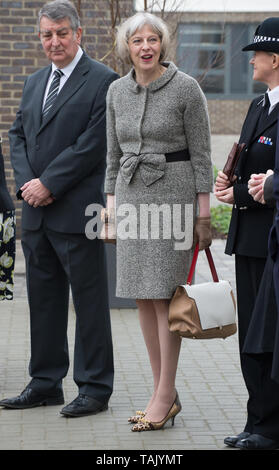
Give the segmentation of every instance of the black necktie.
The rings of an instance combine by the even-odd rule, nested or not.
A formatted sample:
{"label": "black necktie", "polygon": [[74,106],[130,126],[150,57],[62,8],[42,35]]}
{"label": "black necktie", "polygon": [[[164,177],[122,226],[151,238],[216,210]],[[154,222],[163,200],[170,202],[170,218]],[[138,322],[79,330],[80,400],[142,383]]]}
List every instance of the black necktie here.
{"label": "black necktie", "polygon": [[60,84],[60,80],[63,73],[60,69],[56,69],[54,73],[54,76],[49,89],[48,93],[43,110],[42,115],[43,120],[47,114],[54,103],[57,96]]}
{"label": "black necktie", "polygon": [[264,123],[264,122],[267,118],[269,113],[270,103],[270,102],[267,91],[264,96],[264,104],[261,111],[257,125],[257,129],[259,130],[263,127]]}

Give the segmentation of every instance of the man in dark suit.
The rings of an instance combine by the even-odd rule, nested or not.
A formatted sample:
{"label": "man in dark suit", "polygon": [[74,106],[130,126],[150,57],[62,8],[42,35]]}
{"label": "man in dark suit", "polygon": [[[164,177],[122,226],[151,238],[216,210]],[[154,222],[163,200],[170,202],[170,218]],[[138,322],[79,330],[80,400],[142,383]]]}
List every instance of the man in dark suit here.
{"label": "man in dark suit", "polygon": [[96,413],[107,408],[113,385],[113,357],[107,287],[105,256],[103,242],[97,238],[90,240],[85,236],[85,209],[90,203],[104,204],[102,190],[105,168],[106,140],[105,131],[105,101],[108,87],[118,76],[112,70],[88,57],[80,47],[82,32],[77,12],[73,4],[66,0],[56,0],[44,5],[39,14],[39,35],[45,53],[52,64],[28,77],[25,83],[21,105],[9,134],[12,164],[14,169],[18,197],[23,199],[22,226],[22,244],[26,262],[27,285],[31,322],[31,356],[29,370],[32,380],[19,396],[1,401],[0,406],[20,409],[43,405],[56,405],[64,403],[62,380],[67,374],[69,364],[67,338],[67,327],[69,292],[70,286],[76,313],[76,324],[74,362],[74,378],[79,390],[77,398],[60,411],[64,416],[82,416]]}

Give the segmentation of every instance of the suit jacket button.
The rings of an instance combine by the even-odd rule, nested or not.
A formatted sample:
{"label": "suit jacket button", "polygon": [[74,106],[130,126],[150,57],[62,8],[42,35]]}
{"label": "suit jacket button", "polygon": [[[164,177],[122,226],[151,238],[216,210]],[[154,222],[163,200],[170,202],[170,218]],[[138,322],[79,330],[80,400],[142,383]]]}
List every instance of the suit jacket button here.
{"label": "suit jacket button", "polygon": [[37,144],[35,147],[36,150],[39,150],[40,148],[41,147]]}

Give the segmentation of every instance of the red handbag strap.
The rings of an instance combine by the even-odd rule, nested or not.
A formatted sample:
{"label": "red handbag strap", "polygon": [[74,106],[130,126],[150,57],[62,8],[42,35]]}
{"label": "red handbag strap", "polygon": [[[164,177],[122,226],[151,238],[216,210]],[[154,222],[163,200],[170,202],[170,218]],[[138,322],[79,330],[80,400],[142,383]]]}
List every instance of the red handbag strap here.
{"label": "red handbag strap", "polygon": [[[199,245],[197,244],[194,251],[193,257],[188,276],[186,283],[186,284],[191,285],[196,265],[199,252]],[[209,248],[206,248],[205,250],[207,258],[212,275],[213,281],[215,282],[219,282],[218,276],[212,256],[211,252]]]}

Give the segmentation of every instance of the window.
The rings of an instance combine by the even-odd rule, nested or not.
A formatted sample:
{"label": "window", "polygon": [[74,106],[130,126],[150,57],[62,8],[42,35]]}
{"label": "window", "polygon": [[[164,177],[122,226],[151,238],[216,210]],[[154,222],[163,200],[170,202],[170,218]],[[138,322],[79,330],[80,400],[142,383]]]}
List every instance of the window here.
{"label": "window", "polygon": [[254,82],[252,78],[253,72],[249,60],[253,53],[251,52],[243,52],[242,48],[253,41],[254,32],[257,26],[256,24],[221,24],[206,23],[202,24],[180,24],[178,30],[178,39],[177,62],[179,69],[191,75],[198,80],[204,92],[208,98],[246,99],[250,99],[266,90],[266,86],[258,82]]}

